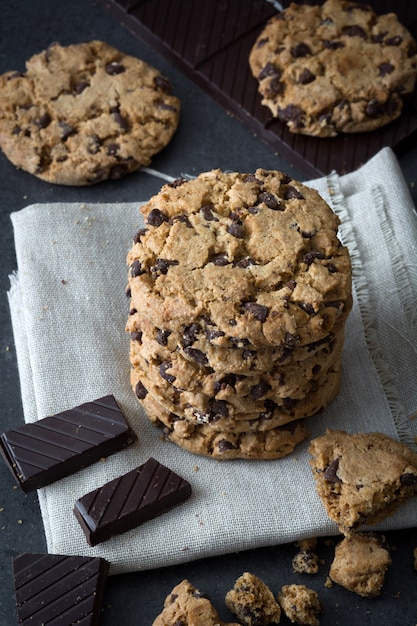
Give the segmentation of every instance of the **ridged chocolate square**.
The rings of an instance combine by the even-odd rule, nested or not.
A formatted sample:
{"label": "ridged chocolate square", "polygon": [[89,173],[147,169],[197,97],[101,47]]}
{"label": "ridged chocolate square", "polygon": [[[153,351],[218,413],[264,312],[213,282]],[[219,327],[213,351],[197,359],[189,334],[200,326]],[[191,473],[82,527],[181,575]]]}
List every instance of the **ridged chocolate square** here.
{"label": "ridged chocolate square", "polygon": [[85,495],[75,502],[74,513],[82,528],[89,544],[93,546],[106,540],[113,536],[127,531],[161,514],[190,497],[191,493],[191,484],[171,470],[151,457],[147,462],[137,468]]}
{"label": "ridged chocolate square", "polygon": [[25,424],[2,434],[0,438],[0,451],[19,485],[25,493],[45,486],[92,464],[100,459],[118,451],[134,442],[136,437],[126,420],[120,407],[112,394],[89,402],[85,403],[66,411],[45,418],[32,423]]}
{"label": "ridged chocolate square", "polygon": [[101,607],[109,568],[109,564],[104,558],[25,553],[13,558],[12,564],[18,623],[33,626],[53,626],[75,624],[86,626],[99,626]]}

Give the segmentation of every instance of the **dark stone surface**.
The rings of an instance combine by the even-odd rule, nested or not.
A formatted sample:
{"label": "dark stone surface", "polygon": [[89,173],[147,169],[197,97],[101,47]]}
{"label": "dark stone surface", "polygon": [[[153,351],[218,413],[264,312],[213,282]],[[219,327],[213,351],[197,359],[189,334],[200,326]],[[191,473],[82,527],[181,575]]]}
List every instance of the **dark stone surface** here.
{"label": "dark stone surface", "polygon": [[[0,74],[10,69],[23,70],[25,60],[55,41],[65,45],[97,38],[144,59],[157,67],[171,79],[175,93],[183,100],[180,126],[171,144],[152,161],[153,168],[175,177],[218,167],[229,170],[252,171],[259,167],[284,170],[302,181],[306,177],[268,147],[164,59],[134,37],[104,8],[87,0],[60,2],[45,0],[21,0],[2,4],[0,43]],[[250,571],[262,577],[276,591],[287,582],[302,582],[318,591],[325,607],[320,626],[357,623],[373,626],[384,624],[414,625],[416,620],[417,590],[412,551],[417,545],[417,529],[388,533],[388,540],[396,548],[392,553],[393,560],[382,595],[377,600],[366,600],[335,586],[328,590],[324,585],[334,547],[323,540],[319,543],[319,553],[324,562],[317,576],[296,575],[291,570],[291,560],[296,548],[291,545],[277,546],[151,571],[110,577],[107,585],[102,620],[103,626],[124,625],[151,625],[172,587],[186,577],[210,596],[224,621],[233,618],[224,607],[224,595],[243,571]],[[159,190],[163,181],[140,171],[119,181],[102,183],[89,188],[75,188],[50,185],[17,169],[0,153],[0,287],[1,291],[0,308],[0,428],[2,432],[23,422],[19,378],[7,297],[10,276],[16,268],[12,226],[9,214],[30,204],[57,201],[75,202],[132,201],[145,199]],[[6,464],[0,464],[0,626],[11,626],[17,622],[14,603],[10,558],[22,552],[42,552],[46,548],[36,493],[25,495],[16,488]],[[398,158],[416,204],[417,200],[417,144],[415,140]]]}

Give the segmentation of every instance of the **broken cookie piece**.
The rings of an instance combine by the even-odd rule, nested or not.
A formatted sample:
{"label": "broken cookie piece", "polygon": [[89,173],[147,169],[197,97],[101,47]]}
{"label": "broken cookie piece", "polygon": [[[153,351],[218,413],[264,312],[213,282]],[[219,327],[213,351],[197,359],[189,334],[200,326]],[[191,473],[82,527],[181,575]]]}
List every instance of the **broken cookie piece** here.
{"label": "broken cookie piece", "polygon": [[319,615],[323,609],[317,593],[304,585],[291,584],[289,585],[284,585],[278,595],[278,601],[283,611],[290,621],[305,626],[319,626]]}
{"label": "broken cookie piece", "polygon": [[266,584],[259,578],[256,575],[246,572],[237,579],[233,588],[226,595],[225,600],[227,608],[246,626],[265,626],[269,624],[280,622],[281,609],[272,592]]}
{"label": "broken cookie piece", "polygon": [[173,588],[171,593],[165,599],[163,611],[155,619],[152,626],[239,626],[239,624],[233,623],[225,623],[221,621],[216,610],[206,595],[192,585],[188,580],[185,579]]}
{"label": "broken cookie piece", "polygon": [[308,538],[296,542],[296,546],[299,550],[292,560],[292,566],[295,572],[310,574],[315,574],[318,572],[319,560],[317,555],[314,550],[317,544],[317,538]]}
{"label": "broken cookie piece", "polygon": [[336,547],[334,559],[331,566],[329,574],[332,581],[363,597],[372,598],[377,597],[380,593],[384,583],[386,571],[391,563],[391,559],[388,546],[383,535],[356,533],[344,538]]}
{"label": "broken cookie piece", "polygon": [[382,433],[363,433],[349,434],[343,431],[328,430],[326,434],[315,439],[311,443],[309,450],[312,457],[311,465],[316,483],[316,488],[329,516],[338,526],[340,531],[345,535],[364,524],[374,523],[386,518],[403,502],[409,499],[417,493],[417,455],[405,445]]}

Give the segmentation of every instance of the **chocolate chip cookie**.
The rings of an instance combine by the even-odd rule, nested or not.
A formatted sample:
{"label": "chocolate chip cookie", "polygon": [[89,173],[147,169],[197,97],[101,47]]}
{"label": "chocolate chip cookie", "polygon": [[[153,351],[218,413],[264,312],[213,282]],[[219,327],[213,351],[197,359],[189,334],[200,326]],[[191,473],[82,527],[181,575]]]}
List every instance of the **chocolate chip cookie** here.
{"label": "chocolate chip cookie", "polygon": [[307,437],[307,430],[300,420],[323,410],[337,395],[341,382],[341,355],[344,339],[344,326],[352,305],[350,260],[348,251],[337,237],[339,219],[317,193],[280,172],[259,170],[253,174],[227,173],[216,170],[204,173],[192,180],[179,180],[167,185],[142,208],[146,226],[135,234],[133,245],[127,256],[130,306],[126,329],[130,337],[131,385],[151,421],[163,429],[167,438],[192,452],[218,458],[279,458],[292,452],[295,446]]}
{"label": "chocolate chip cookie", "polygon": [[109,179],[117,179],[151,162],[151,158],[169,143],[178,125],[180,106],[179,99],[170,94],[171,86],[167,78],[143,61],[123,53],[100,40],[63,47],[56,43],[27,61],[25,72],[10,71],[0,76],[0,148],[14,165],[50,183],[65,185],[89,185]]}
{"label": "chocolate chip cookie", "polygon": [[190,452],[199,455],[223,460],[241,458],[251,460],[261,459],[265,460],[282,458],[292,453],[297,445],[307,438],[308,432],[303,420],[294,421],[287,425],[280,426],[266,430],[262,428],[262,419],[252,428],[243,431],[232,421],[229,428],[224,427],[218,430],[214,423],[200,423],[188,420],[172,412],[168,411],[156,401],[154,397],[143,388],[139,380],[139,387],[135,386],[136,394],[144,408],[149,419],[162,430],[163,437]]}
{"label": "chocolate chip cookie", "polygon": [[304,345],[324,339],[351,306],[351,274],[349,254],[337,237],[339,219],[317,192],[276,171],[257,170],[254,174],[225,173],[216,170],[202,174],[193,180],[167,185],[141,209],[146,221],[146,231],[138,233],[128,256],[131,305],[143,318],[151,319],[153,326],[184,336],[195,324],[243,345],[247,342],[255,348],[274,345],[283,348],[291,341]]}
{"label": "chocolate chip cookie", "polygon": [[328,515],[338,526],[340,531],[347,535],[361,526],[377,522],[387,517],[403,502],[417,494],[417,454],[405,445],[382,433],[356,433],[352,434],[342,431],[327,430],[326,434],[313,440],[310,445],[311,465],[316,483],[317,491],[326,509]]}
{"label": "chocolate chip cookie", "polygon": [[342,0],[326,0],[323,5],[292,4],[270,20],[256,41],[250,53],[249,62],[252,73],[258,82],[263,104],[270,109],[273,116],[285,123],[291,132],[322,137],[330,137],[342,133],[352,133],[375,130],[400,117],[404,102],[414,91],[417,72],[417,45],[411,34],[399,21],[395,14],[377,15],[369,5]]}

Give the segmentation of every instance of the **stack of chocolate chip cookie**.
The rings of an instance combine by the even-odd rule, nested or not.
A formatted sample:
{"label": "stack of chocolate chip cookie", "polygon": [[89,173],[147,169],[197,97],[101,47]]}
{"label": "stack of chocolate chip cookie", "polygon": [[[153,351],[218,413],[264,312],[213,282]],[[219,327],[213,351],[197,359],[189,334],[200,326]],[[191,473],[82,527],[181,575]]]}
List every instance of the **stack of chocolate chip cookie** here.
{"label": "stack of chocolate chip cookie", "polygon": [[293,180],[284,173],[259,169],[254,174],[226,173],[216,170],[204,173],[192,180],[179,180],[167,185],[142,208],[146,227],[137,232],[128,255],[128,290],[131,300],[127,329],[130,339],[131,385],[151,421],[163,428],[166,437],[191,452],[216,458],[242,458],[265,459],[284,457],[308,436],[304,418],[317,413],[331,402],[338,392],[341,379],[341,358],[345,322],[351,307],[351,270],[349,254],[337,237],[339,219],[317,192]]}

